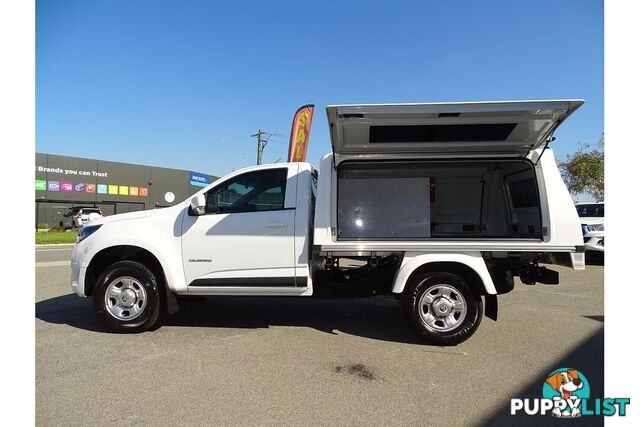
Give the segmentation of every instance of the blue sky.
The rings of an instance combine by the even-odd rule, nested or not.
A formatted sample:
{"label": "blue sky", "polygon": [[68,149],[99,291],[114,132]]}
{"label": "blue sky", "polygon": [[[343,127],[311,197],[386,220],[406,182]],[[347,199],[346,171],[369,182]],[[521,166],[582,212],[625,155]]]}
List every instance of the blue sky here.
{"label": "blue sky", "polygon": [[263,159],[267,162],[286,156],[292,115],[299,106],[310,102],[316,105],[308,157],[315,165],[324,153],[331,151],[324,106],[336,103],[419,102],[518,99],[583,98],[588,102],[559,129],[553,147],[561,157],[574,150],[578,142],[595,144],[603,130],[603,1],[582,0],[542,1],[315,1],[226,2],[185,0],[49,0],[37,2],[36,39],[36,149],[42,152],[188,169],[219,175],[255,163],[256,143],[250,136],[259,128],[284,135],[269,142]]}

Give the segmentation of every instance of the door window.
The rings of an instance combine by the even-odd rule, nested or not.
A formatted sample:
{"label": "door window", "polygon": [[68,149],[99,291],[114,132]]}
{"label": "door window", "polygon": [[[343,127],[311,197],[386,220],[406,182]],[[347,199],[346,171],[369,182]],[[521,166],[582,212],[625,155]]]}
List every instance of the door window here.
{"label": "door window", "polygon": [[287,168],[277,168],[245,173],[231,179],[207,192],[207,197],[206,213],[214,214],[219,213],[237,213],[280,210],[284,209],[284,205],[287,177]]}

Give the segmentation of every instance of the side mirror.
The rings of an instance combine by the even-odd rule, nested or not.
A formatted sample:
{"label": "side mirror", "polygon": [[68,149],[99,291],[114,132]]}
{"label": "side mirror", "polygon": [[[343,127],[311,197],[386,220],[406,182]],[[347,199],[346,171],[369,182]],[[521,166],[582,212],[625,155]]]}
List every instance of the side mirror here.
{"label": "side mirror", "polygon": [[196,215],[204,215],[205,213],[206,202],[206,198],[204,194],[199,194],[191,199],[191,203],[190,204],[192,212]]}

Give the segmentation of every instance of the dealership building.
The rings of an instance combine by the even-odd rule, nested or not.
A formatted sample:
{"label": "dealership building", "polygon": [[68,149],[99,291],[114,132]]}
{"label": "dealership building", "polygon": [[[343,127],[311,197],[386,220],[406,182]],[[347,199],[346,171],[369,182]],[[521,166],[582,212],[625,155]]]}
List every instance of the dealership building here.
{"label": "dealership building", "polygon": [[98,207],[105,216],[127,212],[171,206],[186,199],[201,188],[214,181],[217,177],[202,173],[191,171],[90,159],[42,153],[36,153],[35,195],[36,201],[36,227],[52,227],[60,224],[63,216],[71,207]]}

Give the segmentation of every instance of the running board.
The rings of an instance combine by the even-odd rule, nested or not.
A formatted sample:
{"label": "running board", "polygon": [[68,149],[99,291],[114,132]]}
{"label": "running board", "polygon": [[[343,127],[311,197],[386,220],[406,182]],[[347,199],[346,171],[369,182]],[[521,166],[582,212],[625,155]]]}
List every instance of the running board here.
{"label": "running board", "polygon": [[251,287],[247,286],[189,286],[187,290],[188,295],[212,296],[219,295],[254,296],[302,296],[311,295],[311,287],[286,287],[278,286],[274,287],[266,286]]}
{"label": "running board", "polygon": [[234,277],[232,278],[210,278],[196,279],[189,284],[189,287],[253,287],[257,288],[272,287],[276,287],[307,288],[307,277]]}
{"label": "running board", "polygon": [[311,294],[311,289],[308,285],[308,278],[304,276],[293,276],[289,277],[244,277],[222,278],[204,278],[195,280],[190,283],[188,287],[188,295],[249,295],[256,296],[265,295],[298,296]]}

